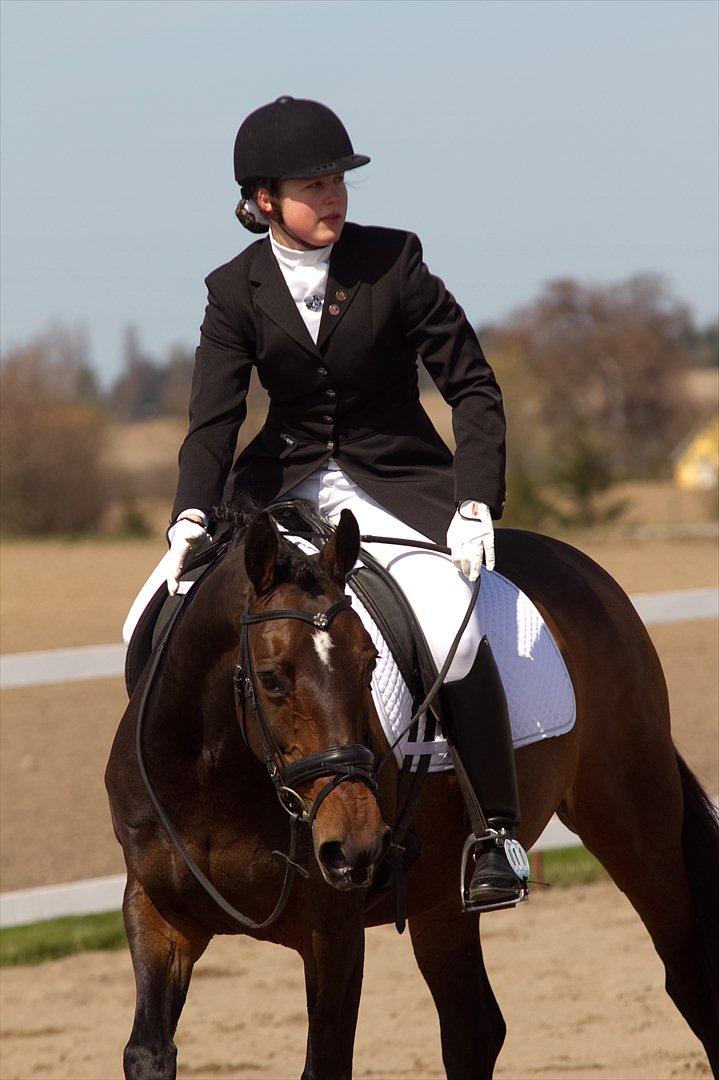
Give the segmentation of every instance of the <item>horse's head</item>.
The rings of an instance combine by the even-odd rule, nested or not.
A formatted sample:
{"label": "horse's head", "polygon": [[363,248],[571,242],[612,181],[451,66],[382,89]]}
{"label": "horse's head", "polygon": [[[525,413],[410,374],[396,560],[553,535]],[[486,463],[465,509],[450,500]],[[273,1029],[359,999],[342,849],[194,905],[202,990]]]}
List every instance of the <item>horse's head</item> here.
{"label": "horse's head", "polygon": [[389,834],[377,802],[368,749],[371,701],[370,679],[378,654],[360,619],[347,602],[343,585],[359,553],[359,530],[353,514],[343,510],[338,528],[318,556],[308,557],[282,538],[266,513],[259,514],[249,526],[245,540],[245,566],[250,583],[242,665],[245,691],[241,706],[247,741],[255,754],[266,761],[282,798],[296,803],[292,791],[301,797],[297,808],[311,824],[316,859],[327,882],[342,890],[369,884]]}

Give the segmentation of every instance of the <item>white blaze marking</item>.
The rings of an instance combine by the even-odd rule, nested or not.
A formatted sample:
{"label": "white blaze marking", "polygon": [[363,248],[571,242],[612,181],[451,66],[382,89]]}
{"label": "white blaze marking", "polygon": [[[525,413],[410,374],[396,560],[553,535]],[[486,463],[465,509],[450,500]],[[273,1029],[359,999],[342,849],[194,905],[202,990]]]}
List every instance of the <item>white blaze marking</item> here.
{"label": "white blaze marking", "polygon": [[329,635],[326,631],[319,630],[314,633],[313,638],[314,646],[320,659],[325,665],[330,666],[330,651],[333,645]]}

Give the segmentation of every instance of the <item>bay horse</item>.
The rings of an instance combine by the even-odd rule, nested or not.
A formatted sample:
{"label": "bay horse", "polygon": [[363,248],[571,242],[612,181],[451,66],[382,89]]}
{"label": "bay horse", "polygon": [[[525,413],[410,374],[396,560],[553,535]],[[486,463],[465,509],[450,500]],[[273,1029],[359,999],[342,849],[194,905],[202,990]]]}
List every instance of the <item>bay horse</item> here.
{"label": "bay horse", "polygon": [[[364,896],[397,814],[397,769],[392,759],[375,790],[365,777],[344,776],[336,787],[326,774],[296,785],[317,814],[290,857],[301,868],[280,918],[263,927],[282,890],[287,870],[287,822],[262,760],[268,746],[250,710],[237,707],[233,682],[243,610],[262,616],[249,635],[252,664],[273,747],[290,764],[336,748],[370,747],[377,756],[387,749],[368,689],[376,652],[355,611],[341,604],[347,575],[359,554],[359,530],[352,514],[344,510],[339,525],[318,556],[308,556],[283,538],[265,511],[240,524],[234,544],[216,569],[195,587],[192,602],[172,632],[157,683],[149,696],[143,759],[158,798],[196,862],[229,902],[245,911],[256,926],[245,933],[296,949],[304,960],[308,1016],[307,1054],[301,1080],[349,1080],[362,979],[365,927],[393,921],[392,896],[365,913]],[[496,538],[497,569],[530,596],[552,631],[570,673],[577,702],[576,724],[569,733],[530,745],[515,753],[523,815],[518,839],[529,850],[555,812],[599,860],[637,910],[665,966],[667,991],[705,1049],[716,1076],[719,1065],[719,824],[711,803],[671,742],[667,689],[657,655],[636,610],[618,584],[590,558],[563,542],[529,532],[499,528]],[[176,1050],[173,1039],[195,964],[215,934],[243,932],[198,883],[161,826],[140,774],[134,739],[147,669],[119,725],[105,775],[114,825],[128,867],[123,913],[138,988],[134,1026],[124,1053],[125,1075],[133,1080],[176,1077]],[[438,1011],[444,1064],[449,1079],[491,1078],[506,1028],[483,963],[478,917],[461,911],[457,874],[467,827],[454,773],[430,773],[413,818],[423,851],[408,875],[407,913],[413,949]],[[335,608],[332,625],[320,630],[313,614]],[[286,610],[304,613],[303,618],[271,617]]]}

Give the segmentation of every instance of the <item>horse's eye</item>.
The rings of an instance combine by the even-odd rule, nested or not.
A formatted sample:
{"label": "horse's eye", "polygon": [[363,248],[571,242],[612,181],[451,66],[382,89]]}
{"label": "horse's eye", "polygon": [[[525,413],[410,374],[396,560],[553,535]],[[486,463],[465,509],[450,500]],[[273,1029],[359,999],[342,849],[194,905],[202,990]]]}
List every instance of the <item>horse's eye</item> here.
{"label": "horse's eye", "polygon": [[280,683],[276,677],[272,672],[259,672],[259,679],[264,689],[271,693],[275,693],[281,691],[282,688]]}

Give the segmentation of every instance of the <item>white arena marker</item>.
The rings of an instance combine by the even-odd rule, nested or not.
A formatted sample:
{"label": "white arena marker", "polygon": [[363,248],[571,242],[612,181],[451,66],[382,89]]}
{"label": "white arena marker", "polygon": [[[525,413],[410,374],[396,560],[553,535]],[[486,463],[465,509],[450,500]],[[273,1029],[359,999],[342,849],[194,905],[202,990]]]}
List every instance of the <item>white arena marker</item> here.
{"label": "white arena marker", "polygon": [[644,593],[631,597],[633,604],[646,625],[652,625],[697,619],[715,619],[719,617],[719,590],[712,588],[694,588],[662,593]]}
{"label": "white arena marker", "polygon": [[126,882],[126,874],[77,881],[51,886],[20,890],[0,895],[0,925],[4,928],[32,923],[44,920],[68,916],[78,916],[118,910],[121,906]]}
{"label": "white arena marker", "polygon": [[3,689],[122,676],[124,672],[126,648],[123,644],[109,644],[62,649],[0,655],[0,685]]}

